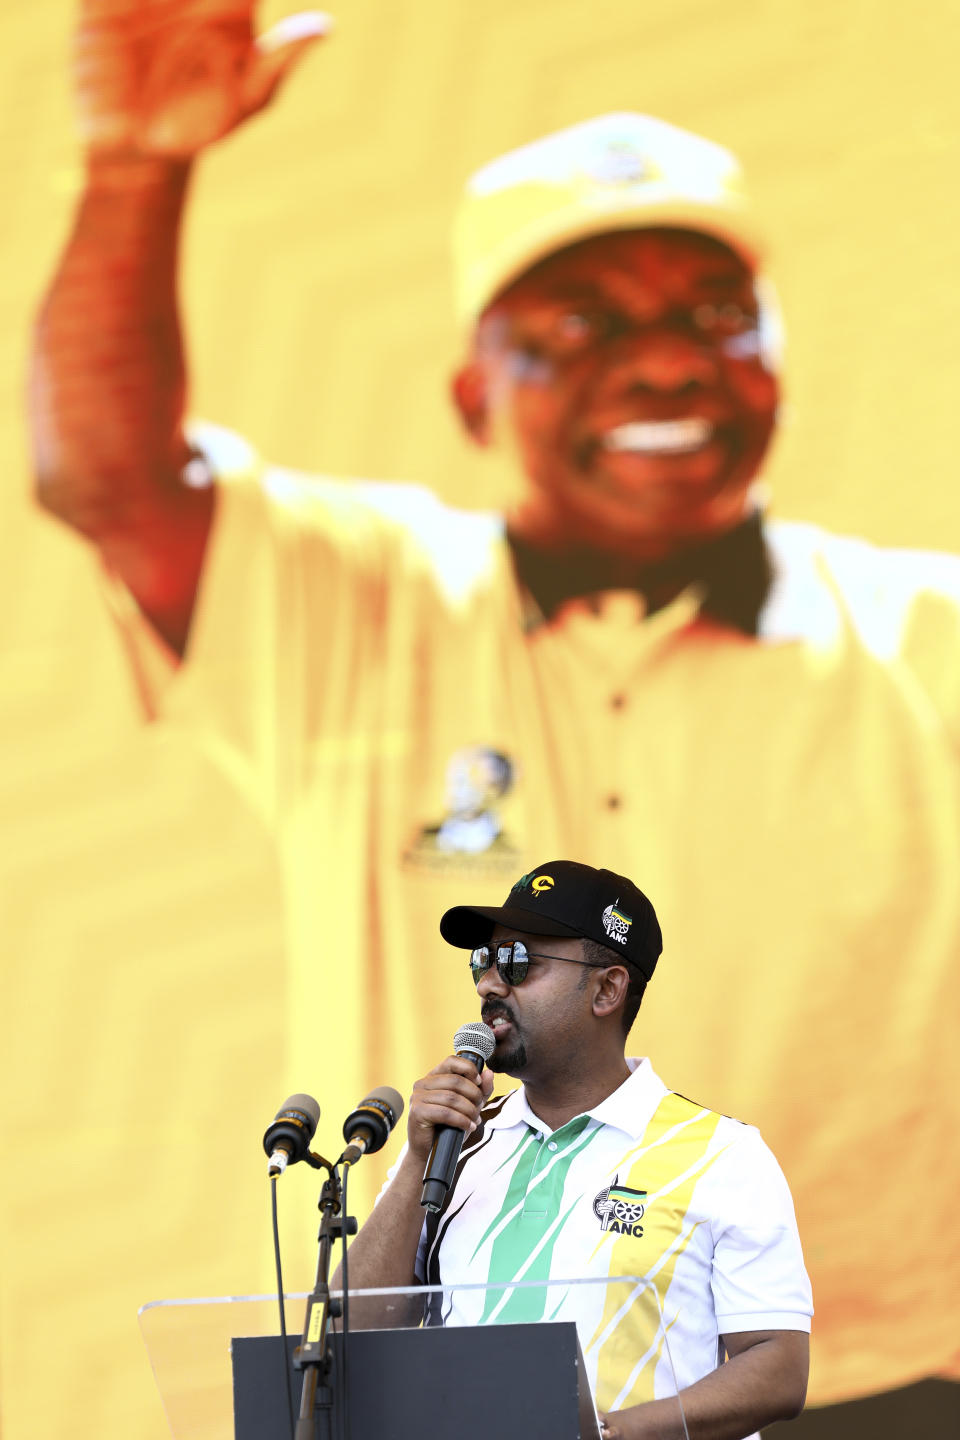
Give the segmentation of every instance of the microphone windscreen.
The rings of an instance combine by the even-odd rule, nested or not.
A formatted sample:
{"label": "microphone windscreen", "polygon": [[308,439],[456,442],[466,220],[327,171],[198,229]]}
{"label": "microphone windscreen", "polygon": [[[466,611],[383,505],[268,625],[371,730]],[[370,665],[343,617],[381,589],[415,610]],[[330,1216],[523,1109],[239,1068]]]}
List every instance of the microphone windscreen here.
{"label": "microphone windscreen", "polygon": [[320,1106],[314,1097],[300,1092],[289,1097],[280,1108],[264,1134],[263,1147],[268,1157],[278,1148],[286,1149],[293,1163],[303,1158],[307,1151],[315,1133],[320,1116]]}
{"label": "microphone windscreen", "polygon": [[355,1136],[362,1133],[366,1135],[365,1147],[366,1153],[374,1153],[383,1146],[404,1110],[404,1098],[391,1086],[380,1086],[369,1092],[345,1121],[343,1127],[343,1136],[350,1143]]}
{"label": "microphone windscreen", "polygon": [[321,1107],[315,1098],[307,1094],[299,1093],[288,1098],[278,1112],[276,1118],[279,1119],[291,1111],[300,1112],[306,1117],[310,1130],[311,1139],[316,1129],[321,1113]]}
{"label": "microphone windscreen", "polygon": [[394,1126],[402,1115],[405,1107],[403,1098],[395,1088],[388,1086],[379,1086],[372,1090],[366,1098],[365,1103],[372,1101],[382,1102],[392,1113]]}
{"label": "microphone windscreen", "polygon": [[454,1035],[454,1052],[459,1055],[466,1053],[480,1055],[486,1064],[496,1048],[496,1039],[492,1028],[483,1022],[472,1022],[459,1028]]}

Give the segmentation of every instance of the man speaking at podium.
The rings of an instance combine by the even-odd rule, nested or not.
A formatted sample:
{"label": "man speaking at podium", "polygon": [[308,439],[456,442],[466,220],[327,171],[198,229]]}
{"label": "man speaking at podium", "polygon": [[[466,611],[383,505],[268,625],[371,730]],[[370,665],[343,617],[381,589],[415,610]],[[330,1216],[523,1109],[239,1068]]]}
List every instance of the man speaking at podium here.
{"label": "man speaking at podium", "polygon": [[[578,1329],[606,1440],[636,1440],[675,1433],[672,1361],[691,1439],[738,1440],[763,1425],[799,1414],[805,1400],[812,1301],[790,1195],[782,1171],[757,1131],[667,1089],[647,1060],[625,1058],[625,1041],[662,948],[660,925],[649,899],[626,877],[570,861],[550,861],[520,878],[500,908],[457,906],[443,914],[440,932],[450,944],[468,950],[484,1020],[495,1037],[488,1070],[463,1055],[449,1056],[415,1084],[409,1112],[407,1145],[350,1253],[350,1288],[560,1279],[641,1276],[653,1282],[659,1302],[644,1294],[613,1324],[599,1286],[578,1305]],[[538,1320],[556,1312],[557,1291],[498,1289],[482,1297],[483,1315],[466,1313],[477,1292],[444,1300],[446,1322]],[[441,1126],[466,1132],[462,1150],[440,1211],[423,1216],[424,1171]],[[491,1070],[519,1078],[522,1088],[494,1097]],[[661,1311],[671,1356],[655,1343]]]}

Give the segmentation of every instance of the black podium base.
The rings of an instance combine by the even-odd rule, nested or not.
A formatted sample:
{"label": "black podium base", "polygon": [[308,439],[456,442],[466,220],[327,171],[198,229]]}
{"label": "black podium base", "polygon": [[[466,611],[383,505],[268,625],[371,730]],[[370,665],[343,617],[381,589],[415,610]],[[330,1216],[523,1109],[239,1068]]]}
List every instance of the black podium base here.
{"label": "black podium base", "polygon": [[[348,1339],[346,1388],[348,1399],[350,1440],[441,1440],[447,1436],[462,1440],[530,1440],[530,1436],[554,1436],[569,1440],[599,1440],[575,1325],[571,1322],[550,1323],[351,1332]],[[291,1431],[280,1361],[280,1337],[253,1337],[232,1340],[235,1440],[290,1440]],[[319,1386],[316,1417],[315,1440],[343,1440],[342,1336],[333,1336],[334,1366],[329,1387]],[[298,1412],[303,1376],[291,1366],[294,1407]],[[298,1340],[289,1336],[290,1360]]]}

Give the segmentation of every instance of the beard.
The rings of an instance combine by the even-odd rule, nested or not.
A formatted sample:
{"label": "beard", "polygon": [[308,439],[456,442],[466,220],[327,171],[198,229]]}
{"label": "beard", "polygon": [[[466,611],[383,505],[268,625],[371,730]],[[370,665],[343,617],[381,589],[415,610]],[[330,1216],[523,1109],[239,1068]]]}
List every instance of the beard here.
{"label": "beard", "polygon": [[495,1052],[487,1062],[487,1068],[496,1073],[503,1073],[514,1074],[524,1069],[527,1065],[527,1054],[523,1040],[518,1038],[514,1043],[512,1048],[501,1053]]}

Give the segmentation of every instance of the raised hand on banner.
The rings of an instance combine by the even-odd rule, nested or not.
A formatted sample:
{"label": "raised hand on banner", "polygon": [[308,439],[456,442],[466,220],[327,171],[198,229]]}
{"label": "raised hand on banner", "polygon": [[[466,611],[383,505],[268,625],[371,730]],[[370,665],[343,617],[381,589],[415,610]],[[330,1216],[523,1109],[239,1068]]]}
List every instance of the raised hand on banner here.
{"label": "raised hand on banner", "polygon": [[257,37],[254,32],[254,0],[81,0],[74,50],[74,77],[81,135],[89,151],[188,159],[229,133],[267,105],[297,61],[331,28],[330,16],[314,10],[291,15]]}

